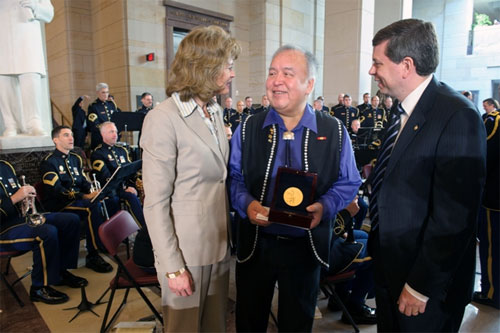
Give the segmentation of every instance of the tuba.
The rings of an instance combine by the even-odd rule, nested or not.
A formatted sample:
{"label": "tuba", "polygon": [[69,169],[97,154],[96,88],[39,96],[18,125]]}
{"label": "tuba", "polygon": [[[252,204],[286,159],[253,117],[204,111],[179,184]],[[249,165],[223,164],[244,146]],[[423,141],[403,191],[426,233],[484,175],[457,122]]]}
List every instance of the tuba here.
{"label": "tuba", "polygon": [[[28,197],[23,200],[22,205],[21,211],[26,224],[31,227],[35,227],[45,224],[46,219],[43,213],[38,213],[36,207],[35,201],[36,197]],[[24,174],[21,177],[22,182],[22,186],[27,186]]]}

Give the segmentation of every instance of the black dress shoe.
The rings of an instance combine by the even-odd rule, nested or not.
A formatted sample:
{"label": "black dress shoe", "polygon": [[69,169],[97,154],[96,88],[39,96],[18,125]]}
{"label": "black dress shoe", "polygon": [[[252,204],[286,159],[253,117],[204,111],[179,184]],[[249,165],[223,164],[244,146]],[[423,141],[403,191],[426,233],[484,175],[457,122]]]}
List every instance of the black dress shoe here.
{"label": "black dress shoe", "polygon": [[84,278],[77,276],[73,275],[73,274],[66,270],[61,273],[61,279],[57,286],[64,285],[68,286],[72,288],[77,288],[84,287],[88,285],[88,281]]}
{"label": "black dress shoe", "polygon": [[105,273],[110,272],[113,270],[112,266],[99,256],[100,255],[94,254],[96,255],[87,255],[86,260],[86,267],[91,269],[99,273]]}
{"label": "black dress shoe", "polygon": [[31,286],[30,291],[30,297],[31,301],[36,302],[42,302],[48,304],[58,304],[67,302],[69,298],[67,295],[54,289],[49,286],[37,287]]}
{"label": "black dress shoe", "polygon": [[[362,306],[346,306],[352,318],[356,324],[363,324],[372,325],[377,323],[376,309],[363,304]],[[341,318],[342,322],[347,323],[345,324],[350,324],[349,319],[344,312]]]}
{"label": "black dress shoe", "polygon": [[493,307],[497,309],[500,309],[500,304],[496,304],[493,300],[489,298],[481,292],[478,291],[473,293],[473,302]]}

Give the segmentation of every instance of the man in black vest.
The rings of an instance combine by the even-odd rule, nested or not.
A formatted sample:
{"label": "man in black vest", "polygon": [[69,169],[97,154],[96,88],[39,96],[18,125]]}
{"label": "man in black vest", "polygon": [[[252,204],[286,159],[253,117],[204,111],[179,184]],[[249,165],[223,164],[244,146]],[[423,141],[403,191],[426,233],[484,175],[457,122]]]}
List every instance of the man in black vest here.
{"label": "man in black vest", "polygon": [[[348,134],[340,121],[322,112],[314,112],[306,100],[314,87],[316,62],[312,54],[290,45],[284,45],[274,53],[266,83],[266,92],[272,106],[268,111],[259,113],[246,119],[236,131],[231,141],[230,173],[232,205],[242,219],[237,242],[236,284],[237,288],[236,313],[236,327],[238,331],[264,332],[267,328],[269,313],[276,282],[279,288],[278,331],[311,331],[319,286],[320,266],[329,267],[329,248],[332,222],[337,212],[347,206],[354,197],[361,182],[356,166]],[[301,229],[268,221],[269,211],[274,192],[277,170],[280,166],[316,173],[318,182],[313,203],[304,208],[312,215],[311,229]]]}

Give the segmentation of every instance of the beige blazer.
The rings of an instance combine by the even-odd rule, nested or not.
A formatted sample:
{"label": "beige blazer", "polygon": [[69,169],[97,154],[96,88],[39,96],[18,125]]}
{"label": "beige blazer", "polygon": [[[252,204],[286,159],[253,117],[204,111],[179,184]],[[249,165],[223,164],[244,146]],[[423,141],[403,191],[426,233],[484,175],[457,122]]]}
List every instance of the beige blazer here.
{"label": "beige blazer", "polygon": [[228,248],[228,202],[226,190],[227,164],[229,153],[229,147],[223,124],[222,109],[216,103],[215,121],[220,148],[217,144],[208,127],[197,110],[187,115],[182,113],[171,96],[147,114],[143,125],[140,145],[143,149],[143,180],[145,193],[144,214],[154,250],[156,269],[160,276],[167,272],[174,272],[185,266],[203,266],[223,261]]}

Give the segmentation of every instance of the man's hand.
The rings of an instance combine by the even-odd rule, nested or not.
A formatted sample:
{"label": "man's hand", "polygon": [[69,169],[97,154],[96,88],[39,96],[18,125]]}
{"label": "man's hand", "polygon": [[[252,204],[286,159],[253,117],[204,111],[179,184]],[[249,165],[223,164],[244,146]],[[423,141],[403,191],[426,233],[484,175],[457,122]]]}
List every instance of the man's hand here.
{"label": "man's hand", "polygon": [[87,194],[83,194],[83,199],[90,200],[97,196],[100,192],[101,191],[97,191]]}
{"label": "man's hand", "polygon": [[247,209],[247,215],[251,223],[261,226],[269,226],[271,222],[265,220],[257,219],[257,214],[259,213],[262,215],[267,217],[269,214],[268,210],[263,207],[257,200],[253,200],[249,205]]}
{"label": "man's hand", "polygon": [[168,285],[170,290],[178,296],[182,296],[184,297],[192,295],[194,288],[193,281],[191,275],[188,270],[187,270],[178,276],[174,278],[168,278]]}
{"label": "man's hand", "polygon": [[313,218],[311,222],[311,229],[315,228],[320,222],[322,218],[323,212],[323,206],[320,202],[316,202],[306,207],[307,211],[313,215]]}
{"label": "man's hand", "polygon": [[32,198],[36,196],[36,191],[34,187],[29,185],[24,185],[26,186],[23,186],[11,196],[11,201],[15,204],[23,200],[28,197]]}
{"label": "man's hand", "polygon": [[133,187],[127,187],[125,190],[125,192],[128,192],[133,194],[137,196],[137,190]]}
{"label": "man's hand", "polygon": [[403,288],[398,301],[399,311],[407,316],[416,316],[425,312],[426,302],[421,301],[413,296],[406,288]]}
{"label": "man's hand", "polygon": [[346,208],[346,209],[349,213],[351,217],[353,217],[359,212],[360,208],[358,204],[358,196],[356,196],[353,200]]}

